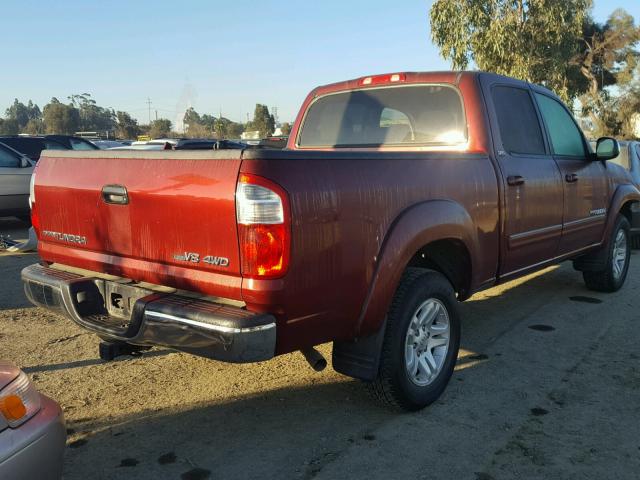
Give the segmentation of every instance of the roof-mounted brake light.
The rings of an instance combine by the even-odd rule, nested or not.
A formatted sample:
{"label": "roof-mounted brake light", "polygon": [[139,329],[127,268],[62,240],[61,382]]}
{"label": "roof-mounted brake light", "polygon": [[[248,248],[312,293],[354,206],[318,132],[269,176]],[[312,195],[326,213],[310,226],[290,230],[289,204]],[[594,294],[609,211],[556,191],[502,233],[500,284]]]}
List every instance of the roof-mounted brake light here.
{"label": "roof-mounted brake light", "polygon": [[365,77],[359,80],[359,84],[362,86],[367,86],[392,83],[397,83],[406,81],[406,75],[402,73],[396,73],[394,74],[389,74],[373,76]]}

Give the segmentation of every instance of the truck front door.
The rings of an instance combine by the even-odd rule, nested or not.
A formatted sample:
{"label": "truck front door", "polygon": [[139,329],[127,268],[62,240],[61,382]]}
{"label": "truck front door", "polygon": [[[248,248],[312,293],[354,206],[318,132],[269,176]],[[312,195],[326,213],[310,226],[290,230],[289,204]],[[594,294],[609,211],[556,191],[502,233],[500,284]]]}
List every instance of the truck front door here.
{"label": "truck front door", "polygon": [[541,92],[536,92],[535,96],[546,127],[554,158],[561,172],[563,187],[563,230],[559,250],[559,255],[569,254],[601,242],[606,222],[609,193],[609,186],[605,163],[592,159],[583,135],[567,108],[559,101]]}

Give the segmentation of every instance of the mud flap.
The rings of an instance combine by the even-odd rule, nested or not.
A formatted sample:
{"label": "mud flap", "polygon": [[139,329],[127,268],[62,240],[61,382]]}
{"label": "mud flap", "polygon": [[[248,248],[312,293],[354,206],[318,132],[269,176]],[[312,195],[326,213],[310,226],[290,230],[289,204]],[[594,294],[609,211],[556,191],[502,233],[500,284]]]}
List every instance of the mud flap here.
{"label": "mud flap", "polygon": [[342,374],[365,381],[372,381],[377,377],[380,361],[381,350],[386,329],[386,318],[378,332],[370,336],[348,341],[336,341],[333,343],[332,362],[334,370]]}
{"label": "mud flap", "polygon": [[596,272],[605,270],[606,268],[608,258],[609,246],[608,242],[596,251],[582,256],[574,260],[573,261],[573,268],[578,271],[592,271]]}

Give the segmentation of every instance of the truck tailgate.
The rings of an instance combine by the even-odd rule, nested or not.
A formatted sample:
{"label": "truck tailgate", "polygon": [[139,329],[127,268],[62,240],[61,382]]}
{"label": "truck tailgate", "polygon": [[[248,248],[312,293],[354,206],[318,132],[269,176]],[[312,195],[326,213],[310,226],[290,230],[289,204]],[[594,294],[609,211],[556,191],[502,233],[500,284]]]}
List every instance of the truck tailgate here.
{"label": "truck tailgate", "polygon": [[[42,260],[126,277],[134,280],[194,290],[213,295],[238,297],[241,280],[234,194],[241,161],[241,151],[144,151],[86,152],[46,151],[41,158],[36,171],[35,200],[39,220],[39,250]],[[121,194],[126,189],[126,200]]]}

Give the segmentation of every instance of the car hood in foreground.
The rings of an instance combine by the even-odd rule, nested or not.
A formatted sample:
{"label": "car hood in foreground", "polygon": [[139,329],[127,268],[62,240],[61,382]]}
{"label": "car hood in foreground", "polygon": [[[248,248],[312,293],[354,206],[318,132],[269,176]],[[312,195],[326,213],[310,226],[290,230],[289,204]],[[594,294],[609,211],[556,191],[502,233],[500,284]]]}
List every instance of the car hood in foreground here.
{"label": "car hood in foreground", "polygon": [[6,361],[0,360],[0,390],[6,386],[12,381],[19,375],[20,371],[16,366]]}

